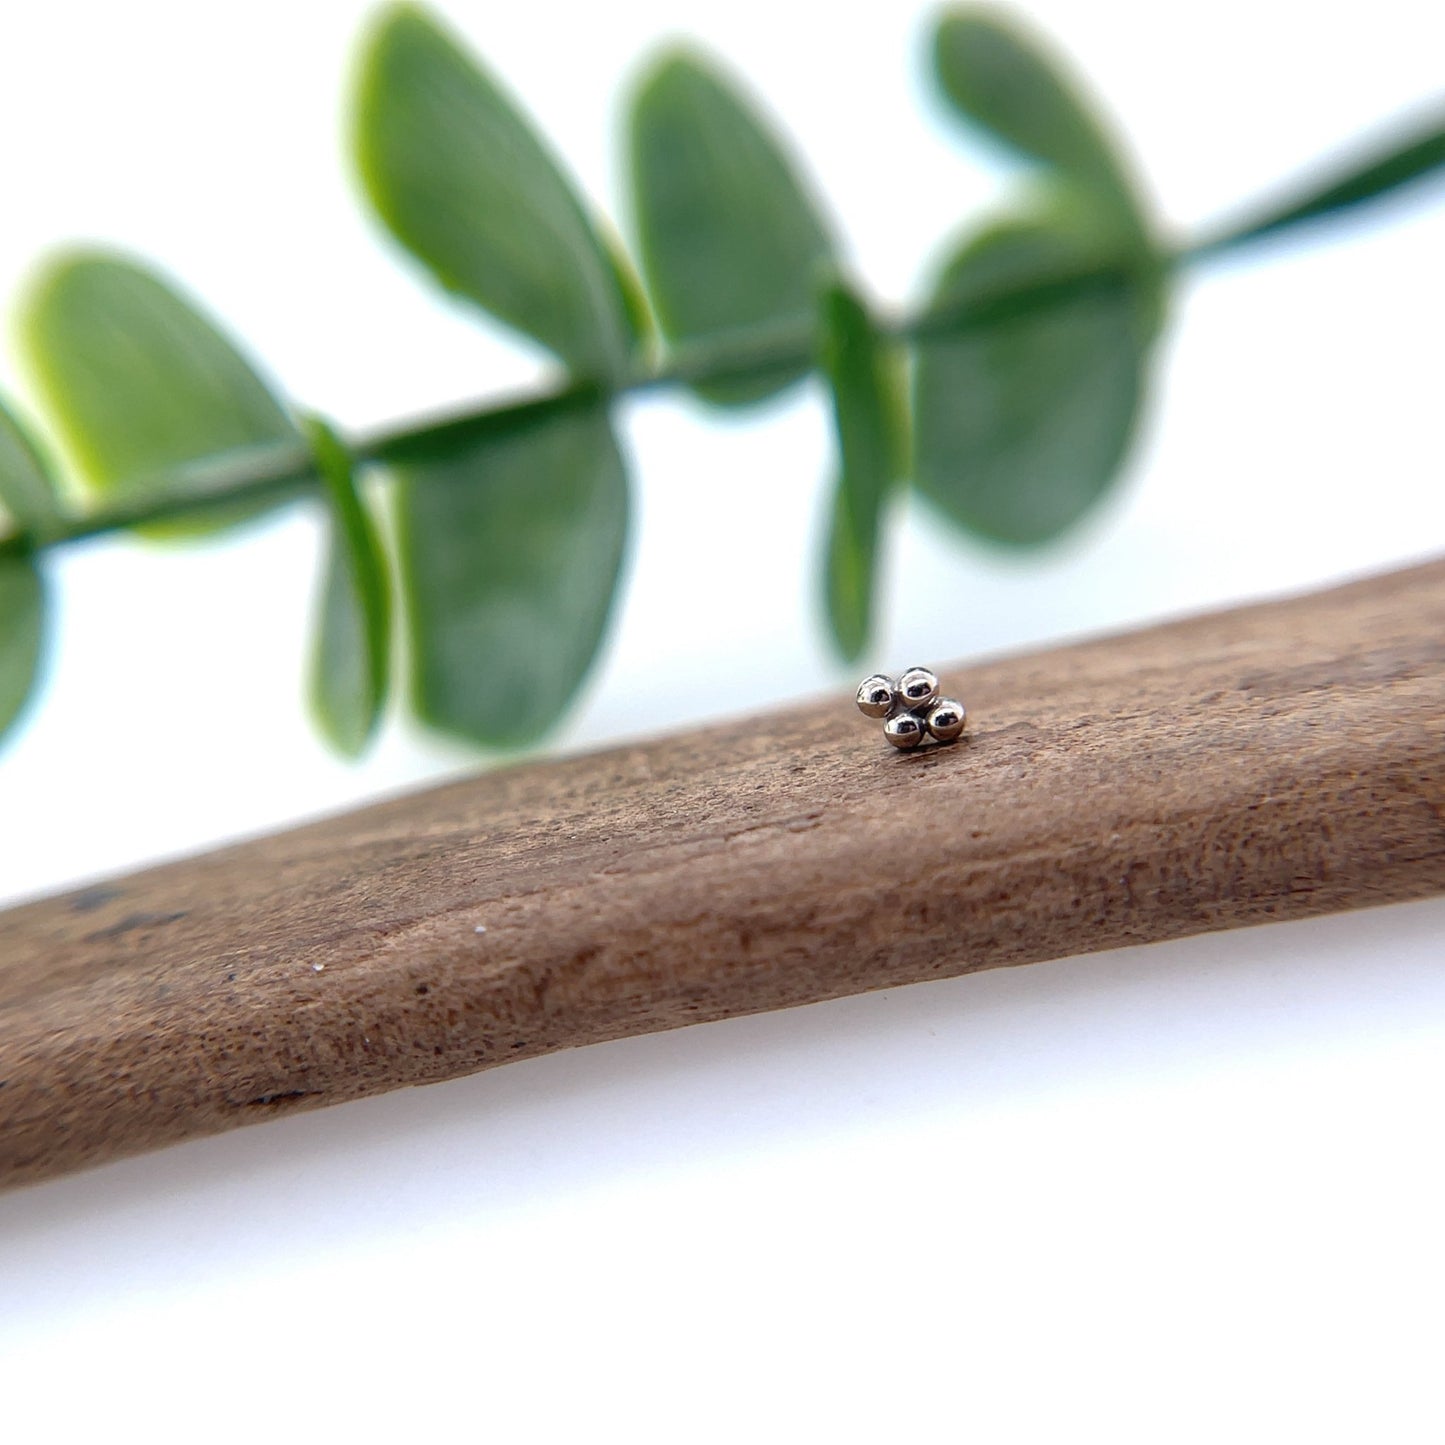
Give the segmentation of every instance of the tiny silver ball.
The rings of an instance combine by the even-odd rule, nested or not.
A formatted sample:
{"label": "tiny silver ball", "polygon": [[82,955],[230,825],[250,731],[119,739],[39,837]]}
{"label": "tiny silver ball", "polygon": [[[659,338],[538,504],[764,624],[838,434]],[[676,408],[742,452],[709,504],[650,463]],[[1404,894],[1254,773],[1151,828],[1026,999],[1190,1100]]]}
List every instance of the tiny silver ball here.
{"label": "tiny silver ball", "polygon": [[900,749],[910,749],[921,743],[926,735],[926,728],[922,719],[908,711],[900,711],[887,719],[884,726],[884,733],[889,743]]}
{"label": "tiny silver ball", "polygon": [[913,711],[921,711],[934,702],[939,693],[939,682],[937,677],[930,669],[915,666],[903,674],[897,687],[901,704]]}
{"label": "tiny silver ball", "polygon": [[876,674],[864,680],[857,691],[857,706],[864,715],[873,718],[885,718],[892,709],[895,702],[895,686],[892,679],[883,674]]}
{"label": "tiny silver ball", "polygon": [[966,712],[962,704],[952,699],[939,698],[927,713],[926,724],[928,732],[939,742],[950,742],[955,740],[963,733],[966,723]]}

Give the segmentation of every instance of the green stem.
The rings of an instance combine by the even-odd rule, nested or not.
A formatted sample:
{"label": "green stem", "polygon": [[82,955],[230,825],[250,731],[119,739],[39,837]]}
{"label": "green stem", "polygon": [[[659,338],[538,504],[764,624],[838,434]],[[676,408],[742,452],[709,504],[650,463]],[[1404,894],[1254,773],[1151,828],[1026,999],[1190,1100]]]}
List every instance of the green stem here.
{"label": "green stem", "polygon": [[[395,465],[427,461],[552,412],[599,404],[619,396],[792,371],[814,361],[816,340],[811,324],[768,328],[676,351],[664,362],[611,385],[575,379],[523,398],[483,403],[455,414],[416,421],[349,440],[348,447],[360,462]],[[308,450],[300,444],[246,451],[188,471],[183,479],[173,476],[144,497],[61,520],[40,535],[20,534],[0,538],[0,559],[19,553],[41,553],[113,533],[229,509],[241,504],[286,501],[315,493],[321,484]],[[900,342],[969,334],[1014,318],[1127,284],[1130,274],[1118,266],[1069,273],[1024,287],[964,301],[943,300],[917,314],[886,324],[883,329]]]}
{"label": "green stem", "polygon": [[1218,253],[1250,245],[1307,222],[1314,222],[1367,205],[1434,177],[1445,167],[1445,111],[1438,107],[1414,120],[1405,135],[1398,131],[1372,146],[1348,164],[1335,163],[1327,176],[1280,202],[1254,207],[1240,221],[1218,227],[1191,246],[1186,254],[1190,260],[1212,259]]}

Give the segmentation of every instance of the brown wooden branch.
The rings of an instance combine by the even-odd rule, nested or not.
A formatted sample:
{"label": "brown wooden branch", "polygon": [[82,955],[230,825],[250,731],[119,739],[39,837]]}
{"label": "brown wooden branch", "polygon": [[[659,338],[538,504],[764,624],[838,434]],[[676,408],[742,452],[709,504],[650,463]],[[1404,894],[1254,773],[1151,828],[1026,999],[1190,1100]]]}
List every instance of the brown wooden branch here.
{"label": "brown wooden branch", "polygon": [[16,1184],[212,1131],[591,1042],[964,972],[1445,892],[1445,562],[1324,592],[946,672],[945,684],[973,710],[969,743],[899,755],[841,698],[579,758],[521,765],[0,914],[0,1180]]}

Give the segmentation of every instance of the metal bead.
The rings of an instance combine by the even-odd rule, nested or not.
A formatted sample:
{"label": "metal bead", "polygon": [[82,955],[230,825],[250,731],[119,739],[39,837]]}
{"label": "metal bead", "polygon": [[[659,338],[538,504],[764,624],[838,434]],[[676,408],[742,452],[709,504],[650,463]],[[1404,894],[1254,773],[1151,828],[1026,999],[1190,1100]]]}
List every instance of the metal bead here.
{"label": "metal bead", "polygon": [[899,749],[907,749],[915,747],[922,742],[926,734],[926,727],[923,720],[912,712],[900,711],[889,717],[884,725],[884,734],[890,744]]}
{"label": "metal bead", "polygon": [[963,733],[966,723],[966,713],[962,704],[952,699],[940,698],[933,704],[926,717],[927,730],[938,742],[950,742],[955,740]]}
{"label": "metal bead", "polygon": [[857,706],[864,715],[873,718],[885,718],[895,705],[895,685],[892,679],[882,674],[875,674],[864,680],[857,691]]}
{"label": "metal bead", "polygon": [[927,668],[913,667],[903,674],[898,685],[899,698],[902,705],[915,712],[925,710],[939,695],[939,682],[937,676]]}

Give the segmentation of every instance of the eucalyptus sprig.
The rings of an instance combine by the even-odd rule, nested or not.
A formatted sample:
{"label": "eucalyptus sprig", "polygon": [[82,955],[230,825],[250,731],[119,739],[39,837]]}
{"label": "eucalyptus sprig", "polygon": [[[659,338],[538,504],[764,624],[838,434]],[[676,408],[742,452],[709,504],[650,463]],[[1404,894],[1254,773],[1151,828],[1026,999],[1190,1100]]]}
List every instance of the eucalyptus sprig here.
{"label": "eucalyptus sprig", "polygon": [[611,414],[617,397],[644,389],[684,388],[717,408],[747,409],[816,374],[830,394],[838,448],[820,585],[832,643],[849,660],[868,647],[884,530],[898,489],[910,485],[961,531],[1011,546],[1037,547],[1073,527],[1117,481],[1132,441],[1177,272],[1278,232],[1330,218],[1445,167],[1445,115],[1329,177],[1183,247],[1167,242],[1115,140],[1057,56],[1004,13],[972,4],[943,11],[932,35],[934,77],[951,112],[1015,156],[1020,182],[1012,202],[948,249],[916,309],[890,316],[853,279],[833,226],[788,147],[742,88],[706,56],[676,48],[652,60],[629,99],[625,141],[634,257],[586,201],[506,91],[428,11],[405,3],[380,10],[362,40],[349,135],[363,192],[379,219],[436,284],[544,348],[561,366],[557,381],[536,393],[353,438],[278,395],[241,351],[182,291],[135,259],[89,248],[53,256],[19,297],[22,357],[43,410],[44,436],[0,400],[0,503],[11,524],[0,540],[0,733],[13,724],[36,687],[47,630],[46,560],[65,544],[116,531],[192,540],[300,498],[324,509],[329,539],[312,656],[311,709],[325,737],[345,754],[361,753],[374,733],[389,692],[394,618],[406,626],[407,697],[423,722],[489,747],[531,743],[564,716],[605,635],[628,543],[630,478]]}

